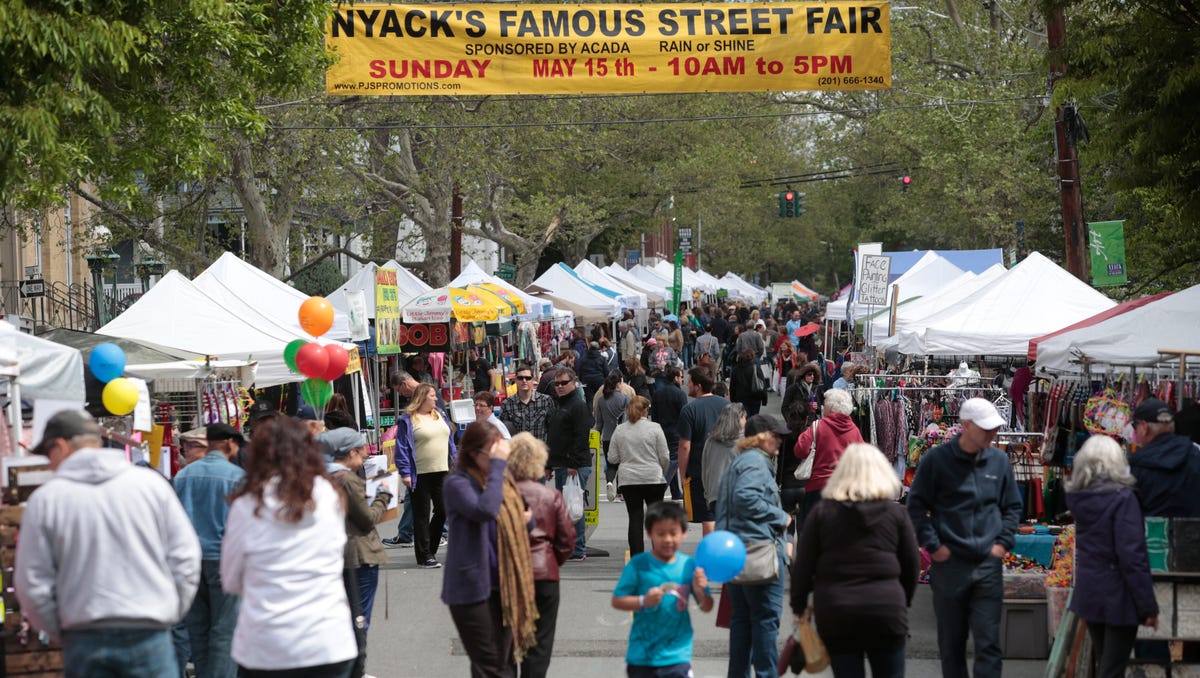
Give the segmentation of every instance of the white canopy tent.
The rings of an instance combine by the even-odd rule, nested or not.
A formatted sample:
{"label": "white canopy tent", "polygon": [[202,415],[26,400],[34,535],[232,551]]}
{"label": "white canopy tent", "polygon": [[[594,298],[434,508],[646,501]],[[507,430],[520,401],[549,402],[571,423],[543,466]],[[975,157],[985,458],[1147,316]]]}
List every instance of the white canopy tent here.
{"label": "white canopy tent", "polygon": [[662,308],[665,304],[664,290],[655,285],[634,276],[630,272],[616,264],[611,264],[599,270],[608,276],[634,290],[639,291],[646,295],[648,307],[653,308]]}
{"label": "white canopy tent", "polygon": [[621,315],[623,307],[616,292],[599,288],[586,282],[562,262],[552,266],[532,283],[547,291],[553,296],[605,314],[606,318],[617,317]]}
{"label": "white canopy tent", "polygon": [[27,400],[48,399],[82,402],[86,400],[84,380],[84,366],[82,354],[80,350],[18,331],[10,322],[0,320],[0,363],[16,366],[19,371],[16,382],[20,390],[20,397]]}
{"label": "white canopy tent", "polygon": [[1004,275],[982,289],[964,299],[920,331],[903,331],[900,336],[899,348],[903,353],[937,355],[1026,355],[1030,340],[1113,307],[1115,303],[1035,251]]}
{"label": "white canopy tent", "polygon": [[525,305],[526,313],[519,317],[527,319],[547,318],[553,316],[553,309],[552,302],[534,296],[517,288],[510,283],[496,276],[487,273],[476,263],[472,260],[468,260],[459,275],[449,283],[449,287],[464,287],[471,284],[488,283],[501,287],[520,299]]}
{"label": "white canopy tent", "polygon": [[700,279],[707,283],[714,292],[721,289],[726,289],[725,284],[719,279],[702,269],[698,269],[693,273]]}
{"label": "white canopy tent", "polygon": [[985,288],[1007,273],[1007,269],[997,264],[978,274],[968,271],[950,283],[942,292],[922,297],[902,306],[898,307],[895,333],[890,337],[886,337],[888,321],[885,315],[871,319],[873,336],[880,338],[875,342],[876,346],[894,345],[898,344],[900,332],[906,330],[914,331],[934,322],[943,314],[954,309],[962,300]]}
{"label": "white canopy tent", "polygon": [[372,262],[365,265],[353,276],[326,298],[334,307],[336,312],[348,316],[349,306],[346,294],[363,290],[367,317],[375,318],[375,290],[376,272],[378,268],[391,268],[397,270],[398,299],[408,299],[430,290],[430,286],[392,259],[382,265],[378,265]]}
{"label": "white canopy tent", "polygon": [[[673,276],[665,276],[654,269],[638,264],[628,270],[629,274],[651,286],[664,295],[664,302],[669,301],[672,297],[670,289],[673,285]],[[693,291],[685,278],[680,295],[680,299],[691,299]]]}
{"label": "white canopy tent", "polygon": [[122,314],[99,329],[98,334],[131,339],[167,351],[179,350],[216,357],[223,360],[258,361],[256,386],[263,387],[303,380],[303,376],[294,373],[284,364],[283,351],[288,342],[303,335],[289,333],[271,324],[257,325],[240,318],[177,271],[171,270]]}
{"label": "white canopy tent", "polygon": [[[681,274],[684,284],[694,290],[698,290],[705,294],[713,295],[721,286],[711,283],[686,266],[681,266]],[[671,280],[674,278],[674,267],[673,263],[666,261],[659,261],[655,266],[653,270],[663,276]]]}
{"label": "white canopy tent", "polygon": [[[888,286],[886,304],[871,306],[858,301],[853,307],[853,319],[857,321],[890,304],[894,286],[899,285],[899,301],[938,293],[947,289],[951,282],[963,274],[962,270],[933,251],[929,251],[912,267]],[[850,296],[831,302],[827,305],[824,318],[828,320],[845,320],[847,316],[847,306],[850,302]]]}
{"label": "white canopy tent", "polygon": [[623,298],[631,302],[627,307],[633,309],[644,309],[648,307],[647,295],[643,292],[627,285],[621,281],[609,275],[587,259],[583,259],[574,268],[575,273],[587,282],[620,293]]}
{"label": "white canopy tent", "polygon": [[[298,314],[301,304],[310,297],[239,258],[227,251],[193,281],[194,285],[222,305],[227,311],[258,327],[266,329],[273,334],[283,332],[292,339],[309,337],[299,324]],[[345,313],[338,313],[335,308],[334,324],[324,337],[328,339],[346,340],[350,337],[348,317]]]}
{"label": "white canopy tent", "polygon": [[732,296],[744,299],[758,305],[769,296],[768,292],[748,282],[733,272],[726,272],[724,276],[720,279],[728,293]]}
{"label": "white canopy tent", "polygon": [[1084,358],[1093,363],[1130,365],[1159,363],[1163,361],[1160,351],[1199,352],[1200,345],[1200,284],[1092,325],[1063,333],[1040,342],[1037,347],[1037,363],[1039,368],[1061,372],[1082,372],[1080,360]]}

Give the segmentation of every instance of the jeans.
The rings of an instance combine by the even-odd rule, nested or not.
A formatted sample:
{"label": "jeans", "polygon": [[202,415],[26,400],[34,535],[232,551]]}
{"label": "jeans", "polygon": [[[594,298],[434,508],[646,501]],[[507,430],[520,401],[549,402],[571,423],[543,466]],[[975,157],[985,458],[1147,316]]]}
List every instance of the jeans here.
{"label": "jeans", "polygon": [[373,605],[378,585],[379,575],[379,565],[359,565],[356,572],[357,578],[357,585],[361,612],[364,618],[365,630],[370,628]]}
{"label": "jeans", "polygon": [[174,675],[178,668],[170,629],[103,628],[99,629],[63,631],[64,678],[157,678]]}
{"label": "jeans", "polygon": [[975,641],[974,678],[1000,678],[1003,657],[999,639],[999,630],[1002,611],[1003,585],[1002,562],[990,555],[981,561],[968,561],[952,555],[949,560],[931,565],[930,580],[937,623],[938,641],[943,678],[967,678],[966,645],[968,630]]}
{"label": "jeans", "polygon": [[1126,669],[1136,638],[1137,626],[1118,626],[1089,623],[1086,627],[1093,644],[1093,662],[1095,678],[1124,678]]}
{"label": "jeans", "polygon": [[876,650],[855,652],[844,654],[832,654],[830,658],[832,670],[835,678],[865,678],[864,653],[870,665],[872,678],[905,678],[905,639],[900,638],[895,646]]}
{"label": "jeans", "polygon": [[222,587],[219,560],[201,560],[201,579],[191,607],[184,620],[187,625],[192,659],[197,675],[203,678],[233,678],[237,672],[237,667],[231,657],[231,645],[240,607],[240,596],[225,593]]}
{"label": "jeans", "polygon": [[442,490],[447,471],[419,474],[413,491],[414,553],[417,563],[421,564],[436,556],[446,518]]}
{"label": "jeans", "polygon": [[[571,557],[581,557],[586,555],[586,515],[575,522],[575,526],[577,534],[575,547]],[[592,470],[591,466],[577,468],[579,481],[584,493],[585,515],[590,491],[589,481]],[[564,467],[554,468],[555,487],[561,492],[568,476],[568,469]]]}
{"label": "jeans", "polygon": [[[725,584],[726,594],[731,596],[731,609],[728,678],[748,678],[752,668],[754,678],[777,678],[778,648],[777,644],[780,618],[784,596],[784,583],[782,576],[768,584],[760,585]],[[780,562],[780,572],[787,572],[786,563]]]}
{"label": "jeans", "polygon": [[657,484],[629,485],[622,487],[628,516],[628,528],[627,537],[631,556],[644,552],[645,548],[644,539],[645,529],[644,524],[645,509],[655,503],[662,501],[666,485],[661,483]]}
{"label": "jeans", "polygon": [[186,667],[190,660],[191,656],[190,642],[185,621],[181,621],[171,628],[171,635],[179,669],[178,678],[186,678]]}
{"label": "jeans", "polygon": [[399,521],[398,530],[396,537],[396,541],[404,543],[412,543],[414,539],[414,534],[412,504],[412,491],[407,491],[403,501],[403,512]]}

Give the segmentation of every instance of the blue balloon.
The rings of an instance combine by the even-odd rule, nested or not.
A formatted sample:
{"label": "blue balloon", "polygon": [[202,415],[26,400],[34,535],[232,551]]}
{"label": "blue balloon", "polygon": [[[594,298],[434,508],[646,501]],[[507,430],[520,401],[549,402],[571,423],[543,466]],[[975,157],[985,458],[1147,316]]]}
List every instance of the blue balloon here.
{"label": "blue balloon", "polygon": [[736,577],[743,569],[746,559],[746,547],[741,538],[729,531],[719,530],[711,533],[703,538],[696,550],[695,559],[697,566],[703,568],[708,579],[715,583],[725,583]]}
{"label": "blue balloon", "polygon": [[102,382],[106,383],[123,375],[126,365],[126,355],[121,347],[113,343],[106,342],[96,345],[92,350],[89,357],[89,366],[94,376]]}

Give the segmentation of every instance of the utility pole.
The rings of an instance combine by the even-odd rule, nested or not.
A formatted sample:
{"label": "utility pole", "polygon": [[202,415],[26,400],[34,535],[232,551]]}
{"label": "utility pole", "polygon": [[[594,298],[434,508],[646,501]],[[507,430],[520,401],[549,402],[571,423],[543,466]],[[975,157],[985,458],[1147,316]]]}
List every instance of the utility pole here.
{"label": "utility pole", "polygon": [[[1056,150],[1065,238],[1066,270],[1082,281],[1088,282],[1086,247],[1082,209],[1082,196],[1077,149],[1068,129],[1068,122],[1063,114],[1067,111],[1074,115],[1073,108],[1058,106],[1055,111],[1055,128]],[[1062,55],[1065,47],[1065,15],[1061,8],[1052,9],[1047,19],[1048,44],[1051,59],[1050,88],[1052,93],[1058,79],[1065,74],[1067,67]]]}

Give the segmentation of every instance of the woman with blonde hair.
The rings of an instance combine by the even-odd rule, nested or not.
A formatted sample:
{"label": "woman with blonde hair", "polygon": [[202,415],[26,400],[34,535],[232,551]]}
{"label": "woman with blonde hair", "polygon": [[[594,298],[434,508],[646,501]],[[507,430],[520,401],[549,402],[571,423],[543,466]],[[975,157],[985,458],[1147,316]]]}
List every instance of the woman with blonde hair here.
{"label": "woman with blonde hair", "polygon": [[648,418],[650,401],[643,396],[635,396],[630,402],[626,411],[626,421],[618,425],[614,431],[607,454],[608,463],[618,465],[617,480],[624,498],[629,519],[628,536],[631,556],[644,552],[644,513],[646,507],[663,499],[666,486],[666,475],[670,462],[668,445],[662,427]]}
{"label": "woman with blonde hair", "polygon": [[817,629],[829,652],[835,678],[858,678],[864,676],[864,654],[875,678],[899,678],[904,676],[905,641],[907,634],[907,610],[915,593],[919,568],[919,554],[914,530],[905,509],[897,503],[901,485],[886,457],[875,446],[862,443],[848,445],[822,492],[823,499],[808,514],[797,545],[791,585],[791,606],[798,623],[808,606],[808,596],[812,592]]}
{"label": "woman with blonde hair", "polygon": [[526,506],[532,514],[534,525],[529,532],[529,538],[536,604],[539,615],[535,630],[536,644],[528,650],[520,669],[520,678],[544,678],[547,674],[552,654],[560,596],[559,587],[559,567],[568,560],[573,550],[576,534],[574,524],[570,519],[561,493],[544,484],[546,462],[548,457],[546,444],[526,431],[511,437],[508,469]]}
{"label": "woman with blonde hair", "polygon": [[437,392],[431,384],[419,384],[414,390],[408,407],[397,421],[395,463],[403,484],[411,490],[414,527],[414,554],[419,567],[428,569],[442,567],[436,558],[446,517],[443,496],[443,483],[457,456],[453,426],[445,413],[437,405]]}
{"label": "woman with blonde hair", "polygon": [[1093,646],[1094,675],[1098,678],[1123,677],[1139,624],[1157,628],[1158,607],[1152,586],[1142,515],[1133,487],[1135,480],[1129,471],[1124,451],[1116,441],[1104,435],[1094,435],[1087,440],[1075,456],[1072,475],[1066,484],[1068,505],[1076,522],[1076,555],[1075,592],[1071,599],[1070,610],[1085,621]]}

